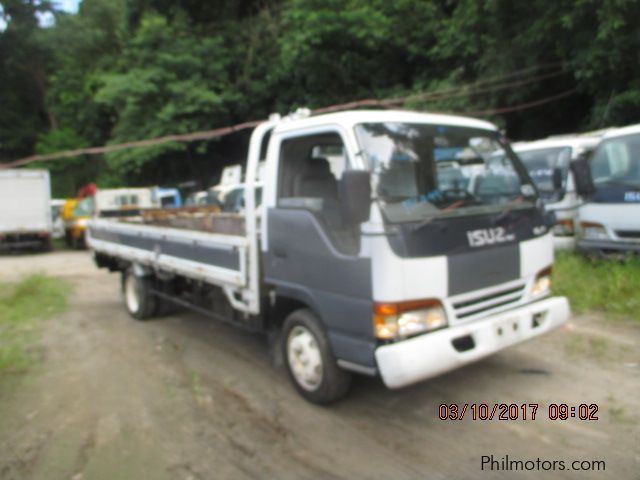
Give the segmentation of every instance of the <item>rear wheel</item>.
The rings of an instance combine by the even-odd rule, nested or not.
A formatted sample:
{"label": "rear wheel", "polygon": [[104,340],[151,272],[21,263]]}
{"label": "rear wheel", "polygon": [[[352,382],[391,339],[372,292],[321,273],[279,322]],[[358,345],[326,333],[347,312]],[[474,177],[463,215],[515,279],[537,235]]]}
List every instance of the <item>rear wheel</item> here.
{"label": "rear wheel", "polygon": [[125,305],[130,315],[138,320],[147,320],[155,314],[157,303],[156,298],[151,291],[151,279],[148,277],[136,276],[131,267],[127,271],[123,272],[123,277],[122,286]]}
{"label": "rear wheel", "polygon": [[49,237],[45,237],[42,242],[41,251],[47,253],[47,252],[51,252],[53,249],[53,243],[51,238]]}
{"label": "rear wheel", "polygon": [[297,391],[308,401],[319,404],[326,404],[337,400],[346,395],[350,386],[351,375],[338,367],[325,334],[317,317],[311,310],[301,309],[290,314],[284,322],[282,339],[283,354],[289,375]]}

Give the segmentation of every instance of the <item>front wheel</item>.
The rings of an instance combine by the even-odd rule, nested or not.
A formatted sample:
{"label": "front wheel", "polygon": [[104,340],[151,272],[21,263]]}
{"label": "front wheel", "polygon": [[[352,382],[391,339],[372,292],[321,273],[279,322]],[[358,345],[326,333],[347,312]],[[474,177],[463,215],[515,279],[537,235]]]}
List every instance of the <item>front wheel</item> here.
{"label": "front wheel", "polygon": [[127,310],[131,316],[138,320],[145,320],[151,317],[155,314],[157,305],[156,298],[151,291],[151,279],[147,277],[136,276],[132,268],[123,272],[122,285],[124,300]]}
{"label": "front wheel", "polygon": [[331,351],[329,343],[318,318],[311,310],[301,309],[290,314],[284,322],[282,335],[283,347],[283,354],[289,375],[296,389],[304,398],[313,403],[324,404],[336,401],[347,394],[351,381],[351,374],[339,368]]}

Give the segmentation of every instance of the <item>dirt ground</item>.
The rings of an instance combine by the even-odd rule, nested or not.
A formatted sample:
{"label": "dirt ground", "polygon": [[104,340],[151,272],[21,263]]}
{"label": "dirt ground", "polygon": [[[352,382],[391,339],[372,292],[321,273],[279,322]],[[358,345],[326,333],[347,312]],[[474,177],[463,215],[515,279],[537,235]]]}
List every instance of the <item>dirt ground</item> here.
{"label": "dirt ground", "polygon": [[[44,323],[38,363],[19,381],[0,391],[0,479],[165,479],[342,478],[346,479],[533,478],[640,478],[640,326],[593,316],[575,317],[566,328],[508,350],[476,364],[399,392],[387,390],[378,379],[357,378],[349,398],[325,409],[304,402],[289,384],[283,369],[272,366],[265,337],[247,334],[198,315],[185,312],[148,322],[134,322],[125,311],[120,298],[118,276],[96,268],[87,252],[59,252],[50,254],[0,257],[0,280],[14,279],[36,270],[69,279],[75,287],[66,313]],[[440,403],[476,403],[539,403],[536,421],[442,421],[437,417]],[[499,472],[480,469],[482,455],[521,460],[605,460],[606,472]],[[598,421],[552,421],[547,418],[550,403],[598,404]]]}

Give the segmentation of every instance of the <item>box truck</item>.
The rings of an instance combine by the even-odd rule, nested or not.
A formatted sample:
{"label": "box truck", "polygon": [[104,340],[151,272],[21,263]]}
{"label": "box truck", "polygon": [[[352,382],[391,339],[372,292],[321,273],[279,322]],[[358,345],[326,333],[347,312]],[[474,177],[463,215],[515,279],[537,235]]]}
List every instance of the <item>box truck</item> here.
{"label": "box truck", "polygon": [[46,251],[51,249],[52,231],[53,229],[51,207],[50,179],[48,170],[22,169],[0,170],[0,249],[4,250],[23,249],[36,249]]}

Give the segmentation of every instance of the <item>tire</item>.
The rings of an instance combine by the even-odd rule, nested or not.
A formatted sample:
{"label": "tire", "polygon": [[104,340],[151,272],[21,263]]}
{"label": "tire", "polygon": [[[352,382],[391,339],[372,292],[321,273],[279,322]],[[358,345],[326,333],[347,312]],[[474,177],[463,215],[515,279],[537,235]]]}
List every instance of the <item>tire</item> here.
{"label": "tire", "polygon": [[161,317],[170,316],[175,314],[181,311],[182,307],[173,302],[170,301],[163,298],[156,298],[157,306],[156,315]]}
{"label": "tire", "polygon": [[317,316],[310,309],[300,309],[290,314],[284,322],[281,339],[283,356],[290,379],[299,394],[307,400],[316,404],[328,404],[346,396],[351,383],[351,374],[339,368],[333,355],[326,335]]}
{"label": "tire", "polygon": [[48,253],[52,251],[53,249],[53,243],[50,237],[48,237],[42,241],[42,243],[40,251],[44,253]]}
{"label": "tire", "polygon": [[157,299],[151,292],[151,281],[150,277],[141,277],[135,275],[132,268],[128,268],[122,275],[122,289],[125,306],[130,315],[137,320],[146,320],[152,317],[156,313],[157,303]]}
{"label": "tire", "polygon": [[81,250],[86,249],[85,236],[84,232],[81,237],[72,236],[71,241],[72,246],[71,244],[72,249],[77,250]]}

